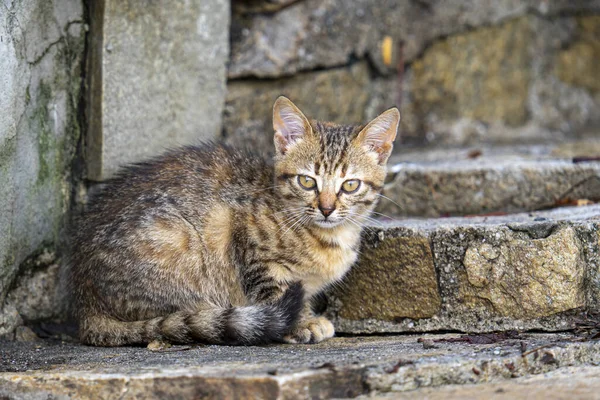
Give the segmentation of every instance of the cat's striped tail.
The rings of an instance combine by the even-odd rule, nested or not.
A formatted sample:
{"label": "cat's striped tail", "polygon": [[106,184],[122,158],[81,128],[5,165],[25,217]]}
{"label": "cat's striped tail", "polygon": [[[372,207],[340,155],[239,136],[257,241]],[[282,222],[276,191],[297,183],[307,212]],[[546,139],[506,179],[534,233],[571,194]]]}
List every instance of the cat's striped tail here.
{"label": "cat's striped tail", "polygon": [[80,326],[80,338],[83,343],[99,346],[117,346],[131,344],[143,344],[158,340],[163,340],[175,343],[190,343],[194,342],[218,344],[231,344],[250,345],[281,341],[284,335],[288,333],[298,321],[304,302],[304,289],[300,283],[293,283],[286,291],[281,298],[271,304],[261,304],[238,307],[223,308],[208,305],[193,313],[182,311],[165,316],[142,321],[122,321],[104,316],[83,316]]}

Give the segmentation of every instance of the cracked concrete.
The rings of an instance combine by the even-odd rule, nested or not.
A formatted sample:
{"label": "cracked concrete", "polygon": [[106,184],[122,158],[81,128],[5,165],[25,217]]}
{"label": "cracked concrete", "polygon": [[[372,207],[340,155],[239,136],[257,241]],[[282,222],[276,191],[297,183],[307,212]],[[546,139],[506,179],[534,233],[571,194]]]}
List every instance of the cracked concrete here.
{"label": "cracked concrete", "polygon": [[419,388],[434,388],[452,384],[506,383],[513,378],[536,376],[570,366],[578,367],[596,365],[600,360],[600,345],[596,341],[588,342],[569,334],[515,334],[490,340],[491,337],[453,335],[413,335],[382,337],[355,337],[335,338],[316,345],[276,345],[260,347],[196,346],[176,346],[165,352],[152,352],[144,348],[95,348],[67,342],[49,341],[4,343],[0,351],[0,395],[35,400],[51,394],[59,398],[164,398],[168,397],[237,398],[349,398],[364,394],[380,394],[409,391]]}

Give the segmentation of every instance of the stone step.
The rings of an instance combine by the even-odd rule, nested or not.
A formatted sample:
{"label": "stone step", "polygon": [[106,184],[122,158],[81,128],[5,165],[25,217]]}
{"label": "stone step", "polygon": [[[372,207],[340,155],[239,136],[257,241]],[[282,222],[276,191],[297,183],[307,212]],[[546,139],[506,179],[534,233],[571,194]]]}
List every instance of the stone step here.
{"label": "stone step", "polygon": [[75,399],[167,399],[172,398],[235,399],[302,399],[349,398],[367,394],[381,394],[452,385],[506,382],[510,379],[558,371],[565,366],[591,366],[600,363],[600,342],[586,341],[568,334],[517,334],[501,336],[461,336],[454,334],[421,336],[411,335],[376,337],[353,337],[335,338],[316,345],[275,345],[260,347],[209,346],[174,346],[166,351],[154,352],[139,347],[103,348],[89,347],[69,342],[49,341],[0,343],[0,397],[10,399],[40,399],[44,398]]}
{"label": "stone step", "polygon": [[582,207],[567,207],[549,211],[498,217],[446,218],[389,222],[366,229],[359,260],[342,283],[329,292],[326,301],[326,314],[334,321],[337,331],[352,334],[447,331],[486,332],[509,329],[555,331],[571,329],[580,310],[598,310],[600,303],[600,262],[599,249],[600,205]]}
{"label": "stone step", "polygon": [[427,387],[413,391],[400,393],[396,392],[388,392],[375,395],[365,395],[358,397],[371,400],[378,399],[412,400],[416,399],[439,400],[513,399],[534,400],[594,399],[598,397],[598,393],[600,389],[600,367],[594,366],[585,366],[581,367],[569,367],[563,368],[543,374],[512,379],[508,381],[470,385],[450,385],[442,387]]}
{"label": "stone step", "polygon": [[[544,209],[582,199],[600,201],[600,162],[573,162],[575,157],[600,156],[600,141],[590,141],[559,148],[544,146],[525,148],[450,150],[443,151],[409,152],[395,156],[389,163],[390,176],[383,193],[388,199],[383,198],[379,206],[379,212],[392,216],[417,216],[428,217],[451,216],[505,212],[510,213]],[[585,144],[588,148],[588,153],[581,149]]]}

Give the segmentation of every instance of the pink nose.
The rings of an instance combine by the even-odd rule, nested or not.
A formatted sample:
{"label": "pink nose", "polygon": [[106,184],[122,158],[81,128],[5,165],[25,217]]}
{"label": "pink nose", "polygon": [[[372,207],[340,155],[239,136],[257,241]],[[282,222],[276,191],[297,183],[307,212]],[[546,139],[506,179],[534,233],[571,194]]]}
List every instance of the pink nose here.
{"label": "pink nose", "polygon": [[335,207],[324,207],[320,205],[319,204],[319,208],[322,213],[326,218],[330,215],[332,214],[335,209]]}

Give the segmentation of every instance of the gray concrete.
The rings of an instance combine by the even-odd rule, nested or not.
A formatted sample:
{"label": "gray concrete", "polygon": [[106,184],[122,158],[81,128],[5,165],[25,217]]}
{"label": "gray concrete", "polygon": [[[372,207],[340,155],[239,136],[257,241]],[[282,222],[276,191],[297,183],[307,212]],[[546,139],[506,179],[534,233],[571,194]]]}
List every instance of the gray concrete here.
{"label": "gray concrete", "polygon": [[428,387],[402,393],[395,392],[381,393],[359,396],[363,399],[387,399],[410,400],[417,399],[442,400],[508,399],[539,400],[588,399],[597,399],[600,388],[600,367],[594,366],[584,366],[582,367],[568,367],[538,375],[511,379],[510,381],[472,385],[450,385],[439,387]]}
{"label": "gray concrete", "polygon": [[70,200],[70,167],[80,135],[80,128],[78,120],[85,30],[83,19],[83,3],[78,0],[41,0],[21,2],[1,2],[0,7],[0,149],[0,335],[11,331],[21,320],[19,305],[5,300],[17,274],[27,271],[19,271],[19,265],[31,254],[40,250],[43,245],[53,246],[58,242]]}
{"label": "gray concrete", "polygon": [[390,167],[391,181],[386,186],[383,194],[392,200],[382,199],[379,211],[392,216],[416,216],[431,217],[482,214],[501,212],[509,213],[529,211],[551,208],[580,200],[600,201],[600,162],[594,162],[574,164],[571,160],[531,160],[514,158],[490,158],[482,157],[474,160],[465,159],[431,163],[407,163],[397,164]]}
{"label": "gray concrete", "polygon": [[[50,394],[56,398],[157,398],[199,397],[206,398],[348,398],[362,394],[412,390],[421,387],[434,387],[452,384],[503,382],[511,378],[541,374],[566,366],[584,366],[600,362],[600,344],[596,342],[583,342],[569,334],[542,335],[526,334],[487,344],[470,344],[466,342],[448,342],[443,340],[459,339],[457,335],[334,338],[318,345],[277,345],[262,347],[238,347],[214,346],[174,347],[162,352],[152,352],[144,348],[93,348],[67,342],[44,341],[3,343],[0,351],[0,390],[0,395],[23,399],[39,399]],[[426,339],[426,347],[419,339]]]}
{"label": "gray concrete", "polygon": [[423,332],[439,330],[457,330],[467,332],[482,332],[516,329],[558,331],[572,328],[581,309],[599,310],[599,283],[600,279],[598,238],[599,232],[600,206],[557,209],[553,211],[497,217],[447,218],[424,220],[401,220],[370,227],[366,230],[359,260],[341,284],[331,291],[327,300],[327,313],[333,320],[338,332],[353,333],[398,332]]}
{"label": "gray concrete", "polygon": [[100,180],[110,177],[120,165],[156,155],[168,148],[214,138],[221,129],[221,117],[225,94],[225,67],[229,50],[229,0],[219,0],[164,3],[105,0],[91,2],[91,34],[89,112],[90,122],[86,153],[89,179]]}

